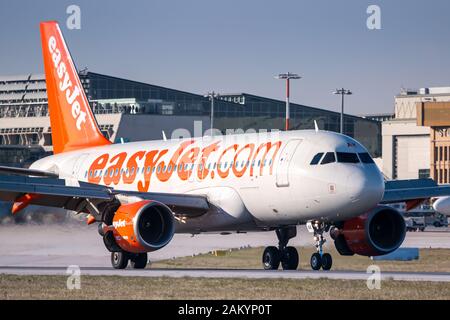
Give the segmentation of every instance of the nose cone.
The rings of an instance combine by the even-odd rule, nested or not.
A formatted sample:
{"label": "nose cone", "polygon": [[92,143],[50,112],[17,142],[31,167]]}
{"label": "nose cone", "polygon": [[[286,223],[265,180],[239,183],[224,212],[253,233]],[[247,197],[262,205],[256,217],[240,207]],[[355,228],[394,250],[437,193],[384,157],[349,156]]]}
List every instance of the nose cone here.
{"label": "nose cone", "polygon": [[377,168],[363,167],[354,169],[347,179],[347,193],[352,204],[352,208],[356,211],[361,213],[361,214],[379,204],[382,199],[384,192],[384,186],[385,188],[383,177]]}

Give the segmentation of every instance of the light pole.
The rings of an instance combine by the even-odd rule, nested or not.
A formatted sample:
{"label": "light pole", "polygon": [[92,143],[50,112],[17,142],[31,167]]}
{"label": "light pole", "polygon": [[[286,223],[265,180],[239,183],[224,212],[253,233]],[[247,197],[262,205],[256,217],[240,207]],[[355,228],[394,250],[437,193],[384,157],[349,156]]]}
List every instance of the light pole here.
{"label": "light pole", "polygon": [[278,79],[286,80],[286,111],[285,126],[285,130],[288,131],[289,129],[290,109],[289,111],[290,104],[289,100],[290,92],[290,80],[293,79],[301,79],[301,77],[297,74],[292,73],[288,72],[289,73],[280,74],[274,77]]}
{"label": "light pole", "polygon": [[211,126],[211,136],[213,136],[213,131],[214,127],[213,123],[214,119],[214,104],[215,98],[217,98],[221,96],[213,91],[212,92],[208,92],[205,96],[205,97],[209,97],[209,98],[211,102],[210,122]]}
{"label": "light pole", "polygon": [[336,89],[332,94],[341,95],[341,104],[340,123],[340,133],[343,134],[344,132],[344,96],[347,95],[352,95],[352,92],[349,90],[342,88],[340,89]]}

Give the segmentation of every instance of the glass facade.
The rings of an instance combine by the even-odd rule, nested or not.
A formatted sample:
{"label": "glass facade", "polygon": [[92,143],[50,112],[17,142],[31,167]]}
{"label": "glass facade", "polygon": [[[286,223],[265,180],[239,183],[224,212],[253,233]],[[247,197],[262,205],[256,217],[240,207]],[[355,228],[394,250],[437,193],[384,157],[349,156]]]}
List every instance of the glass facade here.
{"label": "glass facade", "polygon": [[[283,101],[266,98],[243,93],[238,95],[225,95],[221,97],[222,100],[239,102],[242,107],[236,110],[227,106],[221,106],[216,109],[215,116],[216,116],[215,123],[220,128],[224,128],[236,126],[245,130],[249,128],[262,129],[276,129],[283,130],[285,123],[285,102]],[[316,121],[320,129],[330,131],[339,132],[340,128],[340,115],[339,113],[292,103],[290,103],[290,123],[291,129],[297,130],[304,129],[314,129],[314,121]],[[377,157],[381,156],[381,123],[376,121],[349,115],[344,115],[344,133],[354,138],[360,142],[366,147],[373,157]]]}
{"label": "glass facade", "polygon": [[0,145],[0,165],[4,166],[21,167],[28,167],[34,162],[45,156],[49,155],[50,153],[44,151],[43,147],[37,146],[18,146],[20,145],[12,146],[8,146]]}
{"label": "glass facade", "polygon": [[[122,112],[144,113],[170,115],[210,115],[210,108],[211,104],[209,98],[200,95],[148,84],[104,75],[90,72],[79,74],[89,100],[120,99],[134,98],[139,104],[139,109],[121,109]],[[249,129],[276,129],[283,130],[285,121],[285,102],[263,97],[242,93],[243,94],[222,95],[215,101],[214,126],[224,133],[228,129],[241,129],[245,131]],[[320,129],[338,132],[340,125],[340,113],[302,105],[291,103],[291,129],[314,129],[314,119],[318,124]],[[344,133],[354,138],[363,144],[369,151],[373,157],[381,157],[381,123],[377,121],[349,115],[344,116]],[[109,112],[115,108],[102,109],[94,105],[94,113]]]}

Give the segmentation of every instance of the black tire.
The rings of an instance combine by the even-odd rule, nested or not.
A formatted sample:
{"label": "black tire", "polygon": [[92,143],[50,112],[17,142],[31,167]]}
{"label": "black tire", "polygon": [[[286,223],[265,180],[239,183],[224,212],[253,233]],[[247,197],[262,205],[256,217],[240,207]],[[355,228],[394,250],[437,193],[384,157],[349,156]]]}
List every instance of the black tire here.
{"label": "black tire", "polygon": [[321,258],[322,258],[322,269],[325,270],[330,270],[332,266],[332,256],[328,253],[324,253],[326,254],[323,254]]}
{"label": "black tire", "polygon": [[279,249],[273,246],[268,246],[264,251],[262,258],[262,262],[265,270],[276,270],[279,268],[281,255]]}
{"label": "black tire", "polygon": [[135,269],[143,269],[146,267],[148,260],[148,258],[147,253],[139,253],[141,254],[137,254],[131,257],[130,262],[131,267]]}
{"label": "black tire", "polygon": [[122,251],[111,252],[111,263],[114,269],[124,269],[127,267],[129,259],[128,253]]}
{"label": "black tire", "polygon": [[320,254],[316,252],[317,253],[312,254],[310,261],[311,268],[314,270],[319,270],[322,266],[322,260]]}
{"label": "black tire", "polygon": [[283,270],[295,270],[298,268],[299,260],[299,255],[297,249],[294,247],[288,246],[290,247],[286,247],[282,254],[282,257],[281,262]]}

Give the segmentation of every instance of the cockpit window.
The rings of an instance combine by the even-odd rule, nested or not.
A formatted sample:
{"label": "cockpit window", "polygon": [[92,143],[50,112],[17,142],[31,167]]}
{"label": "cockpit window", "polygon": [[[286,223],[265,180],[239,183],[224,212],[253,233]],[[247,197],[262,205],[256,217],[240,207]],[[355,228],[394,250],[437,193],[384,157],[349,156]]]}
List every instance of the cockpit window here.
{"label": "cockpit window", "polygon": [[332,163],[336,162],[336,160],[334,152],[328,152],[328,154],[327,152],[321,162],[321,165]]}
{"label": "cockpit window", "polygon": [[337,152],[337,158],[338,162],[343,163],[358,163],[360,162],[356,153],[351,153]]}
{"label": "cockpit window", "polygon": [[317,165],[322,157],[324,153],[320,153],[316,154],[313,158],[310,163],[310,165]]}
{"label": "cockpit window", "polygon": [[374,162],[374,161],[371,156],[367,153],[359,153],[358,155],[362,163],[373,164]]}

